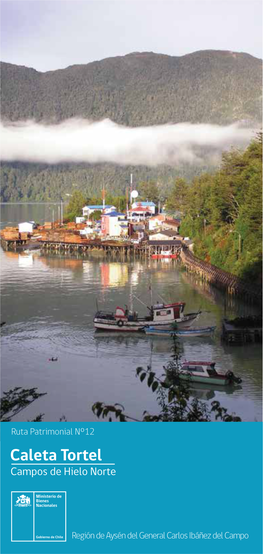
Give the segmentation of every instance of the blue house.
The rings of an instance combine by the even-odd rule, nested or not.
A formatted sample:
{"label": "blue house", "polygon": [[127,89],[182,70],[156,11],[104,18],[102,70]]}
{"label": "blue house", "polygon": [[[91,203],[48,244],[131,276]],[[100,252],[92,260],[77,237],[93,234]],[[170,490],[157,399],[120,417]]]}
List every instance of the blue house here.
{"label": "blue house", "polygon": [[93,212],[98,211],[107,213],[111,213],[111,212],[116,210],[116,208],[115,206],[107,205],[87,205],[89,206],[84,206],[82,209],[84,218],[85,217],[89,217]]}

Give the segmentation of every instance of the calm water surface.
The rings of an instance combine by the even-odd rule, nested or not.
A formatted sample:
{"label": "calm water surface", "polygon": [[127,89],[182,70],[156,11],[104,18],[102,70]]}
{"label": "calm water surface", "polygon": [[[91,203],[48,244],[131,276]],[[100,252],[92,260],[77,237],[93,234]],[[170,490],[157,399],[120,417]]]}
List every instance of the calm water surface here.
{"label": "calm water surface", "polygon": [[[8,323],[2,328],[2,390],[7,390],[16,386],[35,387],[47,394],[21,413],[17,419],[26,421],[41,412],[45,421],[58,421],[63,414],[69,421],[91,421],[96,419],[91,410],[94,401],[120,402],[124,405],[127,413],[140,418],[145,408],[151,413],[158,413],[155,398],[145,383],[141,384],[134,374],[139,365],[146,366],[150,364],[160,376],[163,372],[163,366],[170,360],[170,339],[137,335],[94,333],[93,322],[97,299],[100,307],[114,309],[127,303],[133,293],[146,303],[150,302],[148,290],[150,281],[159,301],[158,294],[169,301],[185,300],[187,311],[203,309],[197,326],[218,325],[214,338],[182,339],[182,356],[187,359],[202,359],[215,361],[219,369],[233,371],[243,378],[242,386],[234,391],[197,388],[193,394],[209,403],[217,399],[221,404],[237,414],[245,421],[260,421],[262,412],[262,378],[261,347],[257,345],[238,347],[227,347],[220,342],[221,320],[223,316],[244,315],[257,312],[257,308],[249,307],[241,301],[228,300],[218,291],[200,283],[197,279],[185,273],[175,261],[131,262],[108,261],[100,257],[72,257],[61,255],[49,255],[6,252],[1,251],[2,295],[2,319]],[[2,227],[26,220],[44,221],[52,219],[52,210],[58,210],[58,205],[1,205]],[[146,309],[134,299],[134,308],[143,315]],[[58,357],[58,361],[53,363],[47,360],[53,356]]]}

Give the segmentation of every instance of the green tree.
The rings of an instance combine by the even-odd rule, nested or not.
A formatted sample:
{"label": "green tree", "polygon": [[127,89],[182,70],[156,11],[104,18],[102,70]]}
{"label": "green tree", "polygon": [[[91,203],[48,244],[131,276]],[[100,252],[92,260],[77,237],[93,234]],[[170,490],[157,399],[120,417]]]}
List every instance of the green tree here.
{"label": "green tree", "polygon": [[166,209],[171,213],[177,211],[181,212],[182,216],[184,216],[188,208],[188,198],[189,186],[186,181],[182,178],[177,178],[175,182],[172,190],[170,194],[166,203]]}
{"label": "green tree", "polygon": [[81,216],[82,216],[82,209],[85,205],[86,201],[84,196],[82,192],[78,190],[75,190],[70,198],[70,199],[65,211],[65,218],[66,218],[70,221],[74,221],[76,217]]}
{"label": "green tree", "polygon": [[94,213],[93,211],[89,217],[90,220],[95,221],[99,221],[101,219],[102,213],[100,210],[95,210]]}
{"label": "green tree", "polygon": [[[0,422],[9,422],[17,415],[28,406],[39,398],[45,395],[47,393],[38,393],[36,388],[28,389],[24,389],[21,387],[15,387],[15,388],[3,393],[0,402]],[[43,414],[39,414],[33,421],[42,421]]]}
{"label": "green tree", "polygon": [[259,133],[244,152],[233,149],[223,155],[221,168],[213,174],[204,173],[194,179],[188,187],[188,192],[183,202],[178,191],[170,197],[171,206],[176,208],[179,196],[184,207],[184,215],[181,225],[181,235],[193,237],[195,245],[195,254],[199,257],[242,278],[260,282],[261,278],[262,258],[262,133]]}
{"label": "green tree", "polygon": [[151,181],[141,181],[138,186],[139,198],[142,201],[151,201],[157,204],[159,200],[159,196],[160,196],[158,187],[155,181],[149,180]]}

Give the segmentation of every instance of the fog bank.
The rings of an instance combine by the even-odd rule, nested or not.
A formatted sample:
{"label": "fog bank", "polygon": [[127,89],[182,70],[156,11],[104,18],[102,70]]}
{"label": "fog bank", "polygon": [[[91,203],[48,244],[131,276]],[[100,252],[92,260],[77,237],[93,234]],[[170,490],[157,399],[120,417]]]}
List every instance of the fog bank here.
{"label": "fog bank", "polygon": [[144,165],[153,167],[162,164],[174,166],[180,163],[195,165],[203,163],[204,151],[214,164],[220,158],[223,151],[232,147],[245,147],[253,137],[256,130],[247,128],[239,124],[234,124],[227,126],[185,123],[131,128],[119,125],[107,119],[99,122],[92,122],[82,119],[69,119],[59,124],[45,125],[33,121],[0,123],[2,142],[2,161],[17,161],[54,164],[76,162],[97,163],[108,162],[120,165]]}

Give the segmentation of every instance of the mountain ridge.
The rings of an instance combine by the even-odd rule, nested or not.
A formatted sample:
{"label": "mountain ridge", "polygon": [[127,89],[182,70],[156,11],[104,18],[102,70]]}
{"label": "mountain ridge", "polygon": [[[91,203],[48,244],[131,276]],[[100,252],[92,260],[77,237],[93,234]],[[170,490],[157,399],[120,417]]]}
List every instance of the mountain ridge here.
{"label": "mountain ridge", "polygon": [[0,60],[0,64],[4,64],[21,68],[30,69],[40,74],[53,73],[75,67],[85,67],[85,66],[110,60],[124,58],[131,56],[140,57],[151,55],[177,59],[202,53],[214,53],[230,55],[241,55],[249,57],[259,61],[263,63],[262,57],[261,59],[247,52],[242,52],[227,50],[222,50],[207,49],[203,50],[199,50],[188,53],[178,56],[174,56],[169,54],[165,54],[161,52],[147,51],[137,51],[126,53],[128,54],[107,57],[89,62],[80,64],[76,63],[62,68],[58,68],[54,70],[50,70],[42,71],[37,69],[33,67],[28,66],[19,64],[14,64],[10,62],[6,62],[5,60]]}

